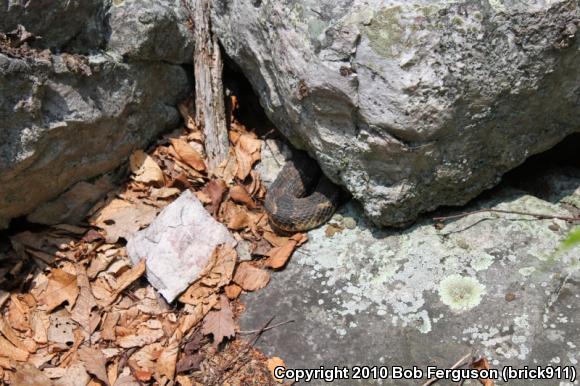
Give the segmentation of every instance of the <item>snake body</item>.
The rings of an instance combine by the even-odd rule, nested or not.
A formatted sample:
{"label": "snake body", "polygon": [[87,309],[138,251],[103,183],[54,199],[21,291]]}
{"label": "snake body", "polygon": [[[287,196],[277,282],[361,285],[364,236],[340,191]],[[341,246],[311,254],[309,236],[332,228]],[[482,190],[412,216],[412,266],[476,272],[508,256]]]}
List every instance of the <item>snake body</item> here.
{"label": "snake body", "polygon": [[268,190],[264,204],[271,223],[275,228],[287,232],[300,232],[315,228],[325,223],[331,218],[339,204],[342,191],[324,175],[316,162],[302,152],[297,154],[285,164],[283,168]]}

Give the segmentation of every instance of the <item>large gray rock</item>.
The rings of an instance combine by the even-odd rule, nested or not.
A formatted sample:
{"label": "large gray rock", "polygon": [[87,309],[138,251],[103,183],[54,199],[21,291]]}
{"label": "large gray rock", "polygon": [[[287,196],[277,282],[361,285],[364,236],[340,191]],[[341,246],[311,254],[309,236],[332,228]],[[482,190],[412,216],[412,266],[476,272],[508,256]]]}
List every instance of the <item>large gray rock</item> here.
{"label": "large gray rock", "polygon": [[[179,64],[192,61],[193,38],[188,28],[186,13],[180,2],[165,0],[146,1],[132,0],[98,1],[57,0],[53,1],[10,1],[0,6],[0,32],[9,32],[21,25],[29,32],[40,38],[28,41],[24,47],[0,48],[0,198],[0,229],[6,226],[12,217],[30,214],[29,220],[42,223],[75,222],[83,218],[87,208],[108,190],[110,183],[84,181],[113,169],[125,161],[132,150],[144,146],[164,130],[176,127],[180,121],[176,105],[192,88],[192,79]],[[69,189],[61,198],[57,196]]]}
{"label": "large gray rock", "polygon": [[0,228],[6,226],[11,218],[29,213],[39,204],[52,198],[79,181],[99,175],[116,167],[126,160],[131,151],[145,145],[162,131],[178,125],[180,118],[175,105],[186,96],[191,84],[184,69],[179,66],[159,62],[128,64],[116,60],[107,55],[77,56],[66,54],[28,59],[11,58],[0,54],[0,176]]}
{"label": "large gray rock", "polygon": [[120,0],[114,2],[109,11],[110,16],[109,21],[111,35],[107,44],[108,49],[116,52],[131,61],[168,61],[174,63],[191,63],[193,58],[194,36],[188,24],[188,11],[184,9],[182,1],[157,0],[145,2],[141,0]]}
{"label": "large gray rock", "polygon": [[324,170],[334,181],[343,185],[363,204],[365,212],[376,225],[403,225],[416,218],[417,214],[444,205],[463,204],[499,181],[501,175],[533,154],[546,150],[580,127],[580,41],[577,37],[580,14],[578,0],[523,2],[495,0],[459,1],[396,0],[388,1],[371,0],[313,1],[234,0],[216,1],[212,18],[214,27],[227,53],[242,69],[259,94],[261,102],[271,119],[296,146],[305,148],[319,160]]}
{"label": "large gray rock", "polygon": [[0,32],[8,32],[14,30],[20,24],[33,34],[41,38],[33,44],[39,48],[50,48],[56,50],[64,49],[68,52],[87,53],[103,45],[105,41],[107,30],[105,21],[106,11],[110,3],[109,1],[95,0],[37,0],[33,1],[16,0],[12,1],[3,1],[0,5]]}
{"label": "large gray rock", "polygon": [[[519,369],[552,366],[578,366],[580,344],[578,310],[580,275],[580,247],[558,253],[561,242],[573,226],[561,220],[540,220],[516,214],[478,213],[450,222],[442,229],[435,228],[433,220],[425,219],[404,231],[379,229],[366,221],[358,205],[352,203],[345,206],[332,222],[345,228],[331,236],[326,227],[309,232],[309,241],[295,253],[285,270],[275,274],[267,288],[241,298],[247,307],[241,317],[241,330],[255,330],[272,316],[278,316],[274,323],[291,320],[295,322],[267,331],[257,345],[266,355],[281,357],[289,368],[307,368],[355,366],[401,366],[405,368],[434,366],[448,368],[467,353],[487,357],[493,369],[511,366]],[[505,185],[492,191],[486,199],[477,199],[465,211],[489,208],[567,216],[580,215],[580,169],[554,169],[527,180],[527,191],[516,188],[519,184]],[[384,381],[353,379],[337,382],[338,385],[421,385],[427,380],[395,380],[390,377]],[[507,385],[576,385],[578,381],[517,379]],[[436,384],[457,386],[458,382],[443,381]],[[533,196],[532,191],[543,191],[543,199]],[[464,385],[481,385],[476,379]],[[315,379],[314,385],[328,384]]]}

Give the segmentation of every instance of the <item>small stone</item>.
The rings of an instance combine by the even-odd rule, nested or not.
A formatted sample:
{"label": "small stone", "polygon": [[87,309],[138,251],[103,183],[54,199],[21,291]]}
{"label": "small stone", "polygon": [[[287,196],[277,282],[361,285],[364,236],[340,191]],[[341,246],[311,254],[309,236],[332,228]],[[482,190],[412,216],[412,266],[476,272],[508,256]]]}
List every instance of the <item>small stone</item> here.
{"label": "small stone", "polygon": [[345,227],[349,229],[353,229],[355,228],[357,224],[355,219],[351,217],[344,217],[342,223],[344,226]]}
{"label": "small stone", "polygon": [[505,295],[505,300],[508,302],[510,302],[516,299],[516,295],[513,293],[510,292]]}
{"label": "small stone", "polygon": [[332,222],[338,223],[342,222],[343,218],[344,217],[340,214],[337,213],[333,215],[331,219]]}
{"label": "small stone", "polygon": [[554,223],[553,223],[548,226],[549,229],[555,232],[558,232],[560,230],[560,226],[558,224]]}

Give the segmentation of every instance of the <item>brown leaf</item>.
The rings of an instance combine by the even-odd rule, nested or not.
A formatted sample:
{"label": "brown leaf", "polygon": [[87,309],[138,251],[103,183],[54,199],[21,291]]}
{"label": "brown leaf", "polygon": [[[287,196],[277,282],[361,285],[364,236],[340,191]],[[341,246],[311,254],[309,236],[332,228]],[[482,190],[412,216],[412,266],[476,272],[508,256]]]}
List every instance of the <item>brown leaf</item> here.
{"label": "brown leaf", "polygon": [[33,364],[25,363],[20,365],[16,366],[15,372],[12,381],[12,385],[25,386],[52,385],[52,381],[37,368]]}
{"label": "brown leaf", "polygon": [[174,149],[180,160],[194,169],[198,171],[206,171],[206,166],[202,157],[189,143],[181,139],[172,138],[170,141]]}
{"label": "brown leaf", "polygon": [[275,369],[280,366],[286,368],[286,366],[284,362],[281,358],[277,357],[273,357],[268,359],[266,364],[271,374],[272,378],[276,380],[276,382],[281,383],[283,383],[283,379],[275,377]]}
{"label": "brown leaf", "polygon": [[270,274],[266,271],[262,269],[255,267],[248,262],[241,262],[236,269],[233,280],[236,284],[240,285],[244,290],[249,291],[254,291],[265,287],[268,283],[270,279]]}
{"label": "brown leaf", "polygon": [[21,339],[7,322],[3,316],[0,316],[0,333],[11,343],[18,348],[32,353],[36,351],[37,347],[36,343],[30,339]]}
{"label": "brown leaf", "polygon": [[206,335],[212,334],[214,338],[214,344],[217,346],[226,338],[235,336],[235,329],[236,325],[234,319],[233,313],[230,306],[229,301],[226,296],[221,296],[219,303],[219,310],[212,310],[206,315],[203,321],[202,332]]}
{"label": "brown leaf", "polygon": [[75,305],[71,312],[71,318],[77,322],[85,331],[87,335],[91,335],[97,326],[99,319],[98,315],[93,315],[92,311],[97,305],[96,300],[92,293],[86,270],[82,263],[76,263],[77,279],[77,284],[80,289],[80,292]]}
{"label": "brown leaf", "polygon": [[116,311],[106,313],[101,329],[101,335],[104,340],[114,341],[116,338],[115,331],[115,327],[120,317],[120,313]]}
{"label": "brown leaf", "polygon": [[227,299],[233,300],[237,298],[240,294],[242,290],[241,287],[236,284],[229,284],[231,285],[227,285],[224,289],[225,295],[229,298]]}
{"label": "brown leaf", "polygon": [[328,224],[325,229],[325,233],[326,237],[331,237],[338,233],[342,232],[344,229],[343,227],[332,224]]}
{"label": "brown leaf", "polygon": [[68,303],[69,309],[73,307],[79,293],[79,289],[77,285],[77,280],[76,276],[68,273],[60,269],[53,269],[48,277],[49,279],[48,286],[45,292],[43,302],[47,307],[46,311],[50,312],[66,301]]}
{"label": "brown leaf", "polygon": [[78,352],[79,358],[83,363],[88,373],[92,374],[106,385],[109,385],[106,368],[106,360],[103,354],[99,349],[92,347],[86,347],[86,346],[79,349]]}
{"label": "brown leaf", "polygon": [[226,246],[222,246],[215,249],[208,263],[204,269],[199,275],[200,279],[193,283],[179,298],[180,302],[192,305],[197,305],[201,304],[207,299],[218,292],[224,286],[230,283],[235,267],[237,256],[235,249]]}
{"label": "brown leaf", "polygon": [[15,346],[8,341],[4,337],[0,336],[0,353],[4,356],[17,361],[25,361],[28,359],[29,353],[25,350],[19,348]]}
{"label": "brown leaf", "polygon": [[298,233],[292,236],[284,245],[280,247],[276,247],[272,248],[268,254],[268,259],[266,259],[265,264],[266,266],[274,269],[278,269],[284,266],[294,251],[297,245],[301,244],[306,241],[307,237],[303,234]]}
{"label": "brown leaf", "polygon": [[116,342],[119,346],[124,348],[141,347],[156,342],[164,336],[161,323],[155,320],[149,320],[149,323],[142,323],[135,329],[130,330],[134,333],[125,336],[117,337]]}
{"label": "brown leaf", "polygon": [[151,223],[157,214],[157,208],[145,204],[141,202],[134,203],[119,199],[114,199],[98,211],[90,220],[91,225],[95,226],[102,229],[106,232],[106,242],[114,245],[121,236],[126,239],[141,228]]}
{"label": "brown leaf", "polygon": [[146,267],[145,259],[141,259],[139,263],[134,266],[129,270],[124,272],[117,280],[117,286],[109,298],[105,300],[104,305],[109,305],[113,303],[121,292],[129,286],[139,278],[145,273]]}
{"label": "brown leaf", "polygon": [[130,157],[130,168],[134,176],[135,181],[146,183],[150,183],[163,184],[164,179],[162,170],[152,157],[148,155],[141,150],[134,151]]}
{"label": "brown leaf", "polygon": [[243,180],[250,174],[253,164],[260,159],[261,140],[255,138],[255,136],[248,133],[243,133],[239,138],[234,148],[238,165],[236,176],[239,180]]}
{"label": "brown leaf", "polygon": [[240,230],[249,227],[251,222],[251,219],[247,210],[247,209],[241,206],[237,205],[230,201],[227,201],[223,207],[223,216],[226,222],[226,226],[230,229],[235,230]]}
{"label": "brown leaf", "polygon": [[202,192],[208,196],[211,200],[211,204],[208,210],[215,218],[217,214],[227,188],[226,183],[222,180],[215,180],[215,179],[208,182],[202,190]]}
{"label": "brown leaf", "polygon": [[230,189],[229,194],[233,201],[240,204],[244,205],[250,209],[255,209],[256,205],[249,193],[248,193],[244,187],[240,185],[236,185]]}
{"label": "brown leaf", "polygon": [[[490,366],[488,360],[484,357],[482,357],[482,358],[472,363],[471,366],[473,369],[480,370],[489,370]],[[479,382],[484,386],[494,386],[494,383],[492,379],[481,379],[480,377]]]}
{"label": "brown leaf", "polygon": [[194,370],[199,370],[201,364],[205,358],[204,354],[199,352],[194,354],[188,355],[183,355],[177,363],[176,368],[176,372],[177,374]]}

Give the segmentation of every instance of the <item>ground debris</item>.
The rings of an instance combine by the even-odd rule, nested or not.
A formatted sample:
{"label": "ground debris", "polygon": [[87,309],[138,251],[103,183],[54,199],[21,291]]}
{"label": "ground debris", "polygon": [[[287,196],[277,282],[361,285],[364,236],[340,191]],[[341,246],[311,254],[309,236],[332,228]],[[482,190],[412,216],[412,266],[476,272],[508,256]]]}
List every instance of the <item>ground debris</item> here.
{"label": "ground debris", "polygon": [[[130,177],[123,186],[112,192],[92,209],[88,218],[89,228],[64,224],[21,232],[11,236],[8,244],[0,249],[0,307],[3,315],[0,319],[0,384],[109,385],[167,384],[200,385],[276,384],[268,368],[268,359],[239,337],[238,318],[244,307],[238,298],[243,291],[255,291],[267,285],[270,279],[269,269],[283,268],[296,248],[308,240],[305,235],[281,236],[272,231],[262,205],[266,190],[253,167],[260,161],[262,140],[232,116],[229,135],[230,147],[227,159],[212,171],[208,172],[202,132],[195,124],[191,103],[186,100],[179,108],[187,127],[161,139],[151,151],[135,150],[128,163]],[[168,274],[182,273],[195,252],[206,257],[197,261],[194,275],[178,284],[160,286],[154,279],[162,277],[158,267],[165,265]],[[244,262],[237,258],[236,244],[245,244]],[[181,251],[174,260],[166,255],[171,251]],[[182,200],[187,204],[174,211]]]}

